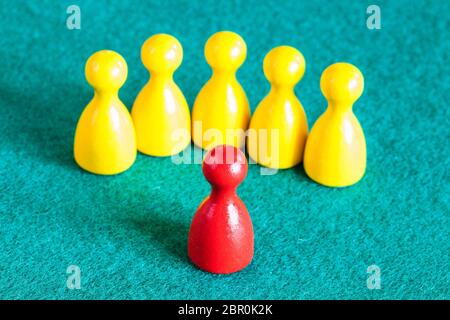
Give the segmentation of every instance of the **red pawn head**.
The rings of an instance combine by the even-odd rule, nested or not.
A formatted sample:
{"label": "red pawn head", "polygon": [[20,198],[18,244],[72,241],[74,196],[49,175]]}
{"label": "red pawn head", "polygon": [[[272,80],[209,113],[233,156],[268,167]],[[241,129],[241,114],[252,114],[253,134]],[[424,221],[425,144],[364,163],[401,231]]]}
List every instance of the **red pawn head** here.
{"label": "red pawn head", "polygon": [[205,177],[212,186],[223,189],[228,189],[226,188],[234,189],[243,181],[247,174],[248,167],[246,158],[242,151],[232,146],[224,145],[213,148],[208,153],[203,162],[203,173]]}
{"label": "red pawn head", "polygon": [[226,274],[235,272],[244,268],[251,262],[253,255],[253,229],[250,217],[244,204],[235,192],[237,187],[246,176],[248,168],[247,161],[244,154],[238,149],[231,146],[219,146],[209,151],[203,162],[203,173],[212,187],[211,195],[204,200],[195,213],[189,233],[188,244],[188,255],[192,262],[200,268],[208,272]]}

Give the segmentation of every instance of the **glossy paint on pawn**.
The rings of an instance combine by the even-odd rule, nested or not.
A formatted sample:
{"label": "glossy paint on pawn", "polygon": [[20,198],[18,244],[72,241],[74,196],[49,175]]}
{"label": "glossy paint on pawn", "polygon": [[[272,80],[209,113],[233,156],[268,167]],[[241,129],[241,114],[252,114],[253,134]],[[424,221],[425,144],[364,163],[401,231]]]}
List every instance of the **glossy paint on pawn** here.
{"label": "glossy paint on pawn", "polygon": [[219,145],[226,144],[241,147],[245,144],[245,131],[247,130],[250,118],[250,109],[247,97],[236,77],[236,72],[245,60],[247,51],[246,43],[238,34],[228,31],[222,31],[216,33],[209,38],[205,46],[205,57],[212,70],[212,76],[200,91],[196,98],[192,112],[192,139],[196,145],[207,150]]}
{"label": "glossy paint on pawn", "polygon": [[267,79],[271,84],[271,89],[268,95],[258,105],[251,119],[247,141],[247,149],[250,157],[257,163],[270,168],[279,169],[291,168],[302,161],[304,148],[308,132],[307,118],[303,108],[294,91],[294,86],[300,81],[305,71],[305,60],[301,52],[291,46],[280,46],[271,50],[264,59],[264,73]]}
{"label": "glossy paint on pawn", "polygon": [[253,257],[254,243],[253,228],[250,216],[245,205],[235,192],[237,188],[247,175],[248,165],[244,154],[238,149],[232,146],[217,146],[209,151],[204,160],[202,168],[205,177],[212,187],[211,193],[200,205],[193,218],[188,237],[188,255],[191,261],[201,269],[212,273],[227,274],[239,271],[246,267],[251,261]]}
{"label": "glossy paint on pawn", "polygon": [[328,102],[328,107],[315,123],[308,137],[305,149],[304,160],[305,173],[313,180],[328,187],[343,187],[352,185],[358,182],[364,175],[366,167],[366,143],[364,133],[360,124],[352,110],[353,105],[362,94],[364,87],[364,79],[360,70],[352,64],[346,63],[335,63],[327,68],[322,74],[320,84],[322,92]]}
{"label": "glossy paint on pawn", "polygon": [[74,159],[80,167],[92,173],[107,175],[117,174],[126,170],[134,163],[136,156],[136,140],[133,122],[127,109],[118,97],[118,91],[127,79],[127,64],[123,57],[114,51],[104,50],[95,53],[88,59],[85,68],[86,81],[94,88],[94,96],[81,115],[76,128],[74,143]]}
{"label": "glossy paint on pawn", "polygon": [[191,140],[191,126],[190,112],[184,95],[173,79],[173,73],[181,64],[183,57],[183,50],[181,44],[175,37],[165,34],[157,34],[146,40],[141,49],[141,58],[144,65],[150,72],[150,78],[148,82],[142,89],[135,100],[131,113],[136,129],[137,147],[140,152],[153,156],[169,156],[179,153],[189,145]]}

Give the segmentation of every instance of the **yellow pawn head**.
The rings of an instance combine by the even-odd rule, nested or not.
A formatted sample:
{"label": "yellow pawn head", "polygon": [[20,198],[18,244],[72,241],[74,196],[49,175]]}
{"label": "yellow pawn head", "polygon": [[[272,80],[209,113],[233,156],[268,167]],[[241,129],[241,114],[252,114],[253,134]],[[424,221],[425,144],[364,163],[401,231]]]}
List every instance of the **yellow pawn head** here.
{"label": "yellow pawn head", "polygon": [[364,79],[360,70],[352,64],[342,62],[333,64],[326,68],[321,77],[320,86],[323,94],[327,100],[335,104],[348,104],[352,105],[362,94],[364,87]]}
{"label": "yellow pawn head", "polygon": [[117,90],[125,83],[127,77],[128,69],[125,59],[119,53],[109,50],[104,50],[94,53],[87,61],[85,67],[85,73],[86,79],[91,86],[98,91]]}
{"label": "yellow pawn head", "polygon": [[156,34],[145,41],[141,49],[141,59],[144,65],[150,72],[159,73],[169,72],[173,73],[181,64],[183,57],[183,50],[179,41],[173,36],[166,34]]}
{"label": "yellow pawn head", "polygon": [[265,57],[263,65],[264,73],[269,82],[275,85],[284,86],[282,85],[293,86],[300,81],[304,74],[305,70],[305,60],[301,52],[294,48],[289,46],[280,46],[271,50]]}
{"label": "yellow pawn head", "polygon": [[242,37],[233,32],[227,31],[222,31],[216,33],[209,38],[205,46],[205,57],[208,63],[213,69],[220,70],[226,70],[235,71],[242,65],[246,58],[247,50],[246,44]]}

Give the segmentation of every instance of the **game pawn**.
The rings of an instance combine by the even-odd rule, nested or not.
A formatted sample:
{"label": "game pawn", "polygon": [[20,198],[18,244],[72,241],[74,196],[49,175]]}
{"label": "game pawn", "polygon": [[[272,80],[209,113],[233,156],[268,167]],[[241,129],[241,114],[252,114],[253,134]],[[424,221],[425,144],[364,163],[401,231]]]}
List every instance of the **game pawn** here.
{"label": "game pawn", "polygon": [[183,57],[183,50],[181,45],[175,37],[165,34],[157,34],[146,40],[141,49],[141,60],[151,75],[149,81],[142,89],[135,100],[131,113],[135,125],[138,150],[145,154],[155,156],[169,156],[179,153],[189,145],[191,140],[190,113],[185,97],[173,79],[173,74],[180,65]]}
{"label": "game pawn", "polygon": [[203,162],[203,174],[212,187],[211,194],[200,205],[193,218],[188,237],[188,255],[191,261],[201,269],[212,273],[225,274],[236,272],[246,267],[252,261],[254,246],[254,240],[252,222],[245,205],[236,193],[236,189],[246,176],[248,168],[247,161],[244,154],[237,148],[223,145],[215,147],[209,151]]}
{"label": "game pawn", "polygon": [[335,63],[327,68],[321,76],[320,85],[323,94],[328,101],[328,107],[315,123],[307,139],[304,156],[304,170],[311,179],[321,184],[332,187],[345,187],[356,183],[363,177],[366,166],[366,144],[363,131],[358,120],[352,111],[352,106],[361,95],[364,87],[364,78],[359,69],[348,63]]}
{"label": "game pawn", "polygon": [[134,126],[128,110],[118,97],[118,90],[124,83],[127,77],[127,64],[123,57],[114,51],[105,50],[94,53],[88,60],[85,67],[85,73],[88,83],[94,88],[95,94],[93,98],[85,108],[78,122],[75,134],[74,145],[74,156],[76,161],[81,168],[93,173],[107,175],[117,174],[126,170],[134,163],[137,154]]}
{"label": "game pawn", "polygon": [[281,46],[273,49],[266,55],[263,65],[265,76],[271,84],[271,89],[268,95],[258,105],[251,119],[249,128],[247,149],[250,157],[258,163],[269,168],[280,169],[290,168],[301,162],[308,131],[307,119],[303,108],[294,91],[294,87],[301,79],[305,70],[305,61],[303,55],[295,48],[288,46]]}
{"label": "game pawn", "polygon": [[247,97],[236,77],[236,71],[244,62],[247,50],[245,42],[238,34],[228,31],[220,31],[211,36],[206,43],[204,51],[205,57],[213,72],[211,77],[201,90],[196,98],[192,112],[192,135],[193,141],[197,146],[209,150],[215,146],[224,144],[242,147],[245,141],[245,131],[247,130],[250,118],[250,110]]}

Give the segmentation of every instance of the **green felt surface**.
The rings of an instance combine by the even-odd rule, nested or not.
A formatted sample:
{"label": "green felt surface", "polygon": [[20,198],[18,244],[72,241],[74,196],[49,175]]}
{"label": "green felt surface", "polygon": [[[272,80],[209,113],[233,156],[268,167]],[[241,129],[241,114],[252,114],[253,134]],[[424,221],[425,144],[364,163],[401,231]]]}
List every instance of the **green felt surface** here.
{"label": "green felt surface", "polygon": [[[266,299],[351,299],[449,298],[449,176],[450,2],[445,0],[423,1],[376,1],[382,12],[382,30],[367,30],[366,25],[366,7],[373,1],[2,1],[0,32],[0,173],[0,298],[63,299],[102,299],[125,298],[150,299]],[[247,92],[253,110],[270,88],[262,73],[262,58],[272,47],[283,44],[295,46],[304,54],[307,64],[306,75],[295,89],[306,111],[310,127],[327,106],[318,86],[321,73],[332,62],[347,61],[359,66],[365,77],[365,92],[353,108],[365,131],[368,150],[367,174],[357,185],[342,189],[323,188],[306,177],[302,166],[270,176],[260,176],[260,167],[252,164],[239,192],[252,217],[255,233],[255,255],[252,264],[242,272],[227,276],[212,275],[198,270],[186,258],[186,240],[191,219],[197,207],[210,190],[198,164],[174,165],[169,158],[155,158],[139,155],[133,167],[121,175],[109,177],[92,175],[79,169],[73,159],[73,136],[78,117],[92,96],[92,90],[84,80],[84,64],[89,55],[100,49],[112,49],[121,53],[128,62],[130,76],[119,94],[128,108],[149,76],[139,60],[140,46],[146,38],[155,33],[163,32],[175,35],[184,46],[184,60],[175,77],[191,107],[197,93],[211,73],[203,57],[203,45],[211,34],[223,28],[242,34],[248,45],[248,57],[237,76]],[[81,7],[81,30],[68,30],[65,25],[66,9],[72,3]],[[81,267],[81,290],[69,290],[66,286],[66,268],[72,263]],[[381,290],[369,290],[366,285],[368,265],[381,267]]]}

